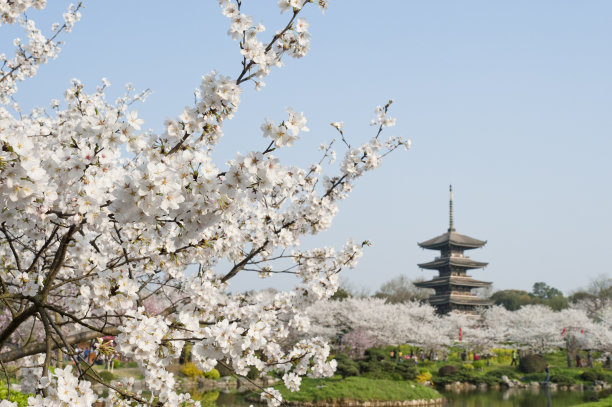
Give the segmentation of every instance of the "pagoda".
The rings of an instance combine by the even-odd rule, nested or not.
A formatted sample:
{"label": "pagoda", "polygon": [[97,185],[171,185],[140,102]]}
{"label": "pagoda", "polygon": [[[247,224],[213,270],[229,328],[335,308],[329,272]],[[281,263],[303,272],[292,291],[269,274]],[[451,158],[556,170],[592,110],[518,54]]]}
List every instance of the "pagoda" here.
{"label": "pagoda", "polygon": [[464,255],[464,251],[479,248],[485,245],[487,241],[483,241],[455,232],[453,217],[453,197],[451,184],[449,207],[450,218],[448,231],[441,235],[418,244],[421,248],[440,251],[440,255],[432,261],[418,265],[421,269],[438,270],[438,276],[428,281],[415,283],[416,287],[434,289],[435,293],[428,298],[429,303],[436,308],[439,314],[445,314],[455,310],[473,314],[476,307],[493,305],[493,301],[481,298],[471,291],[476,288],[489,287],[493,283],[476,280],[467,274],[467,270],[483,268],[489,263],[475,261]]}

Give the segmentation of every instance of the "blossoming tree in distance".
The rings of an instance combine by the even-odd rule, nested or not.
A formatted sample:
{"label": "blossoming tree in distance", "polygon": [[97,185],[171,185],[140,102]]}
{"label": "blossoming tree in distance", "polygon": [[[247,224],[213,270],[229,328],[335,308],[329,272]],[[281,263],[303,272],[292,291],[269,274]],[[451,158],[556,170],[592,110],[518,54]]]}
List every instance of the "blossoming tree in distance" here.
{"label": "blossoming tree in distance", "polygon": [[[77,360],[76,344],[110,335],[116,336],[117,350],[140,365],[150,397],[132,389],[133,380],[110,385],[106,405],[149,405],[160,406],[197,405],[188,394],[177,394],[169,364],[177,360],[186,341],[192,343],[193,362],[205,372],[220,364],[243,376],[253,367],[263,373],[280,372],[287,387],[298,391],[302,375],[329,376],[334,370],[327,343],[319,337],[287,342],[290,331],[306,332],[310,323],[302,310],[315,302],[329,298],[338,286],[337,274],[343,267],[353,267],[361,253],[361,245],[349,242],[342,248],[297,249],[300,238],[329,228],[339,201],[345,198],[359,176],[378,166],[385,155],[408,142],[396,137],[381,142],[381,130],[395,121],[386,115],[390,104],[377,108],[374,138],[362,146],[350,148],[343,135],[341,122],[332,123],[348,150],[334,175],[323,176],[321,166],[335,157],[331,142],[309,168],[299,168],[281,163],[273,152],[292,145],[307,128],[303,114],[290,109],[279,124],[268,119],[261,127],[267,140],[260,150],[230,158],[225,167],[219,168],[212,161],[226,121],[231,119],[240,105],[241,86],[253,81],[259,89],[265,76],[286,57],[303,57],[309,49],[308,23],[299,16],[304,6],[327,7],[327,1],[281,0],[277,4],[288,17],[286,26],[267,38],[263,26],[241,12],[241,1],[220,0],[221,11],[231,22],[229,33],[237,42],[242,56],[239,75],[231,77],[214,72],[204,75],[194,104],[174,119],[167,120],[163,134],[140,131],[143,122],[129,106],[146,95],[129,91],[113,105],[105,99],[106,80],[91,94],[75,79],[62,100],[24,114],[12,102],[19,83],[35,75],[39,67],[58,55],[57,37],[70,30],[80,17],[80,5],[71,7],[47,37],[24,13],[30,8],[44,9],[45,0],[0,1],[0,25],[19,24],[27,32],[28,42],[14,41],[14,56],[0,55],[0,257],[0,293],[3,324],[0,331],[0,367],[18,366],[22,391],[35,394],[27,402],[32,406],[90,406],[97,400],[90,383],[104,383],[88,363]],[[299,278],[296,289],[271,296],[230,294],[231,279],[247,268],[265,274],[292,272]],[[261,393],[270,405],[278,405],[282,398],[270,387]],[[2,407],[16,404],[3,400]]]}

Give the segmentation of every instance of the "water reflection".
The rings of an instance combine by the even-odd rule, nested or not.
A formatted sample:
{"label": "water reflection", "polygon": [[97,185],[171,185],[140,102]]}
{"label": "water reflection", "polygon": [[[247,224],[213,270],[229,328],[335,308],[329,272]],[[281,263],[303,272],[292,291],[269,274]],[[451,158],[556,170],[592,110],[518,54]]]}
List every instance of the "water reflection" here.
{"label": "water reflection", "polygon": [[190,391],[190,393],[194,399],[201,402],[202,407],[245,407],[254,403],[248,402],[244,400],[241,394],[233,393],[225,393],[217,391],[211,391],[199,392],[195,391]]}
{"label": "water reflection", "polygon": [[215,406],[221,392],[214,390],[216,391],[212,391],[200,392],[194,391],[190,392],[190,393],[194,399],[201,402],[202,407],[207,406]]}
{"label": "water reflection", "polygon": [[563,407],[567,407],[582,403],[588,399],[588,393],[574,392],[552,391],[548,388],[540,389],[536,387],[531,387],[527,389],[511,389],[496,391],[479,391],[463,392],[459,393],[455,392],[442,392],[447,400],[445,406],[460,407]]}

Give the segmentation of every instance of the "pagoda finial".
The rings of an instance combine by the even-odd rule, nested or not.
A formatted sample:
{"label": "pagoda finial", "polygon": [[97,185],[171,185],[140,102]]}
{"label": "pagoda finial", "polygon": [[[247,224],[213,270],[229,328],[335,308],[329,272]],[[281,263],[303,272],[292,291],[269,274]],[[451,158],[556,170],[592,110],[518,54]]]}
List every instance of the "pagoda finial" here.
{"label": "pagoda finial", "polygon": [[453,198],[452,185],[449,185],[449,193],[450,197],[449,202],[449,227],[448,231],[451,232],[455,231],[454,225],[453,214]]}

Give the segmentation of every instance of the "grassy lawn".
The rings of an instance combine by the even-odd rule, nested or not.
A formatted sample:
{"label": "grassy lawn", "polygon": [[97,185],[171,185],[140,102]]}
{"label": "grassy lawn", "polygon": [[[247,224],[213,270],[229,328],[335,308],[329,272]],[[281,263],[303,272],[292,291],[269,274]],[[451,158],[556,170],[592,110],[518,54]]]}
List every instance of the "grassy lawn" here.
{"label": "grassy lawn", "polygon": [[610,396],[606,398],[596,402],[588,402],[573,406],[574,407],[608,407],[612,406],[612,396]]}
{"label": "grassy lawn", "polygon": [[413,382],[378,379],[370,379],[362,377],[350,377],[343,379],[337,376],[329,379],[315,379],[303,378],[300,392],[292,393],[281,384],[276,386],[286,401],[316,401],[346,399],[363,401],[374,400],[394,401],[399,400],[430,399],[435,399],[442,396],[435,390]]}

